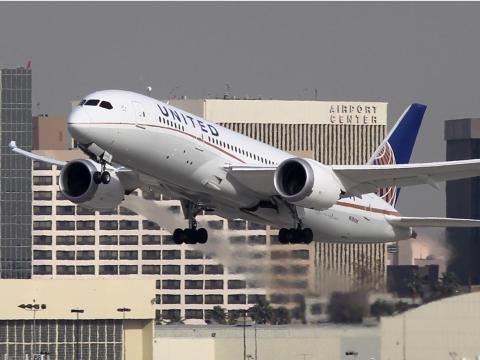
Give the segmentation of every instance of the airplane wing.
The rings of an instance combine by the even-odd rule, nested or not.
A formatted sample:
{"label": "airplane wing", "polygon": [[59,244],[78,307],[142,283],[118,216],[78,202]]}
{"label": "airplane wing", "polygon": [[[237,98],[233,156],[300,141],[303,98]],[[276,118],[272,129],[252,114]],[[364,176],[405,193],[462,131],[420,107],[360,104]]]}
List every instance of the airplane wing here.
{"label": "airplane wing", "polygon": [[429,217],[407,217],[385,216],[386,220],[392,225],[402,227],[480,227],[480,220],[471,219],[451,218]]}
{"label": "airplane wing", "polygon": [[374,165],[332,166],[333,170],[342,183],[348,195],[358,195],[373,192],[380,188],[394,186],[409,186],[423,184],[428,184],[438,189],[437,182],[480,176],[480,159],[428,163],[386,165]]}
{"label": "airplane wing", "polygon": [[52,165],[56,165],[61,167],[65,165],[67,163],[64,161],[58,160],[46,157],[32,153],[17,147],[16,142],[12,140],[9,144],[10,149],[14,152],[34,160],[48,163]]}
{"label": "airplane wing", "polygon": [[225,168],[229,175],[233,177],[242,184],[260,194],[268,196],[276,195],[277,193],[274,186],[274,174],[277,166],[253,165],[227,165]]}

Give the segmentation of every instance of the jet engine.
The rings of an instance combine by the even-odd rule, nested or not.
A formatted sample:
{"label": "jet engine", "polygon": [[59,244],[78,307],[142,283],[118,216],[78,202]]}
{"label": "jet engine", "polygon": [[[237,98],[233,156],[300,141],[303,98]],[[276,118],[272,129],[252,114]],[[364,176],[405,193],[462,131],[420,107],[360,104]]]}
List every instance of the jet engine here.
{"label": "jet engine", "polygon": [[110,181],[106,184],[94,180],[94,176],[101,171],[101,165],[91,160],[80,159],[68,162],[63,168],[60,174],[59,181],[60,188],[65,197],[72,202],[95,210],[104,210],[116,208],[123,200],[125,191],[117,175],[113,171],[110,175]]}
{"label": "jet engine", "polygon": [[340,197],[342,190],[338,179],[330,168],[314,160],[301,158],[290,158],[280,163],[275,172],[274,179],[274,185],[277,192],[282,198],[291,203],[305,208],[309,208],[319,210],[324,210],[330,208]]}

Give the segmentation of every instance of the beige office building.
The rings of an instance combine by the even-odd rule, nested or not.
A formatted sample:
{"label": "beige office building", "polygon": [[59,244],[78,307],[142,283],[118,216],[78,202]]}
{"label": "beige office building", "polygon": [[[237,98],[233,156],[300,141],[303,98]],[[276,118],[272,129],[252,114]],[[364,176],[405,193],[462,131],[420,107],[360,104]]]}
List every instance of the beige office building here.
{"label": "beige office building", "polygon": [[[293,101],[271,100],[234,100],[216,99],[188,100],[170,100],[170,104],[191,112],[206,119],[296,155],[309,157],[325,164],[365,164],[386,134],[387,126],[387,103],[376,102]],[[360,283],[370,287],[377,288],[382,286],[386,267],[386,244],[347,244],[313,243],[309,245],[283,245],[278,242],[277,237],[278,230],[267,227],[265,234],[267,242],[267,260],[270,270],[266,272],[268,297],[273,303],[293,307],[305,293],[324,294],[334,290],[345,290]]]}
{"label": "beige office building", "polygon": [[151,280],[99,279],[53,280],[40,280],[0,280],[1,305],[0,310],[0,360],[18,359],[46,359],[69,360],[78,358],[84,360],[114,360],[129,359],[152,360],[152,342],[155,312],[154,305],[154,295],[155,282]]}

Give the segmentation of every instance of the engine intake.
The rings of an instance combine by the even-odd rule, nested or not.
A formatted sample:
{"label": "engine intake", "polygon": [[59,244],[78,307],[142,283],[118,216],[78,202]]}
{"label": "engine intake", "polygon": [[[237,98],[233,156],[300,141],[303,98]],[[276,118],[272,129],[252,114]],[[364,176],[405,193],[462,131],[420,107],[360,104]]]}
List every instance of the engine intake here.
{"label": "engine intake", "polygon": [[280,196],[289,202],[306,208],[310,208],[318,210],[323,210],[331,207],[340,198],[341,190],[339,182],[330,168],[320,163],[310,159],[298,158],[291,158],[284,161],[278,166],[274,176],[274,185],[277,192]]}
{"label": "engine intake", "polygon": [[111,181],[107,184],[98,184],[94,181],[93,177],[95,173],[101,170],[101,166],[92,160],[80,159],[68,162],[63,168],[60,174],[59,181],[60,189],[66,198],[74,203],[97,210],[103,210],[116,208],[123,200],[125,191],[120,181],[115,173],[111,173]]}

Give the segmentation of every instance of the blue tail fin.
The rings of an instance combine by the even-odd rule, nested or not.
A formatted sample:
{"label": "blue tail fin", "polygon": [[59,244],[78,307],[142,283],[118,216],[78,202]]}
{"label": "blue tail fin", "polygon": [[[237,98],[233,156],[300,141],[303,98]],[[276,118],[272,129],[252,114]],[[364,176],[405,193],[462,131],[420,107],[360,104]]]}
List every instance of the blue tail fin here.
{"label": "blue tail fin", "polygon": [[[426,110],[426,106],[421,104],[411,104],[405,111],[366,164],[374,165],[408,164],[410,159],[416,139],[424,114]],[[377,194],[394,207],[399,197],[400,188],[394,187],[378,189]]]}

